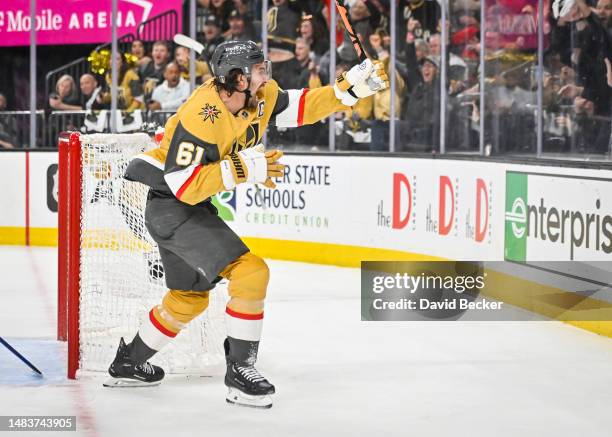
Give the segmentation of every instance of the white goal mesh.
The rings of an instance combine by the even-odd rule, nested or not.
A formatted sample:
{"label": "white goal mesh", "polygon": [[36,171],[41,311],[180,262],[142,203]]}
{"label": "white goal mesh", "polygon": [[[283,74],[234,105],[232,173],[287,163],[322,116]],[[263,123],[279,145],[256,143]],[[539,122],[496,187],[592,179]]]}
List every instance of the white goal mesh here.
{"label": "white goal mesh", "polygon": [[[122,177],[131,158],[135,155],[156,146],[147,134],[97,134],[81,136],[82,177],[80,299],[79,335],[80,347],[79,371],[105,371],[114,358],[120,337],[129,342],[152,307],[159,304],[167,290],[156,244],[147,232],[144,222],[144,210],[148,188],[142,184],[128,181]],[[222,343],[225,336],[224,313],[227,296],[225,286],[219,285],[211,292],[209,308],[177,336],[174,341],[151,360],[169,373],[207,374],[224,364]]]}

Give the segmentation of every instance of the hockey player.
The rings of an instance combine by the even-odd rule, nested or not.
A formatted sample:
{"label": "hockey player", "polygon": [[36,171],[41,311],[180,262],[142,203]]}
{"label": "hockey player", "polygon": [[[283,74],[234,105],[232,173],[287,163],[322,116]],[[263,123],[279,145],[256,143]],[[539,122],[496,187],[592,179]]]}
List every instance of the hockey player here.
{"label": "hockey player", "polygon": [[268,267],[261,258],[251,253],[246,245],[218,216],[210,197],[244,183],[261,184],[271,189],[276,188],[272,178],[282,176],[284,167],[279,161],[283,153],[277,150],[264,151],[260,141],[268,124],[291,127],[314,123],[348,107],[388,86],[388,81],[381,64],[366,60],[338,78],[333,85],[316,89],[282,90],[270,76],[270,64],[254,42],[229,41],[218,45],[211,59],[213,78],[198,88],[168,121],[160,147],[135,157],[128,167],[125,178],[150,186],[145,215],[146,226],[158,246],[169,290],[159,305],[151,309],[148,318],[127,346],[122,337],[115,359],[108,370],[111,376],[104,385],[111,386],[155,385],[165,377],[162,369],[147,361],[168,343],[193,319],[207,308],[210,292],[223,277],[229,281],[228,291],[230,298],[226,308],[227,338],[224,343],[227,367],[225,383],[229,387],[227,402],[259,407],[270,407],[274,386],[255,369],[263,319],[264,300],[269,277]]}

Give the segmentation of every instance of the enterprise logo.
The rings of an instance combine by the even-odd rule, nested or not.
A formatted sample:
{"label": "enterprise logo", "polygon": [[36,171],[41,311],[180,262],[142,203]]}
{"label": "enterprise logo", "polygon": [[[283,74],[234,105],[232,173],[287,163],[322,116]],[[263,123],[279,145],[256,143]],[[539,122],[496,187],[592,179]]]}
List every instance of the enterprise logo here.
{"label": "enterprise logo", "polygon": [[507,211],[505,215],[506,221],[510,222],[513,234],[517,238],[521,238],[525,235],[527,222],[527,208],[525,202],[523,198],[517,197],[513,202],[511,211]]}

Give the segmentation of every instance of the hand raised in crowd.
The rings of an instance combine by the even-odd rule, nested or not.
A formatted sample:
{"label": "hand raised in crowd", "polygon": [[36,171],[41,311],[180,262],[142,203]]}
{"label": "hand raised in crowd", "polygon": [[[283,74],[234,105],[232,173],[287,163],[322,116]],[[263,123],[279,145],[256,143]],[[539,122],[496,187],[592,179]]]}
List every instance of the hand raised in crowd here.
{"label": "hand raised in crowd", "polygon": [[472,108],[471,115],[471,120],[475,123],[479,122],[480,118],[480,111],[479,104],[475,101],[473,100],[469,102],[469,103]]}
{"label": "hand raised in crowd", "polygon": [[576,114],[585,114],[588,116],[594,116],[594,106],[593,102],[589,100],[579,96],[574,99],[574,110]]}
{"label": "hand raised in crowd", "polygon": [[612,65],[609,59],[605,57],[604,61],[606,66],[607,78],[607,83],[609,87],[612,87]]}
{"label": "hand raised in crowd", "polygon": [[582,87],[577,86],[573,84],[567,84],[560,89],[558,93],[559,96],[566,98],[574,99],[582,93],[583,89]]}
{"label": "hand raised in crowd", "polygon": [[535,15],[535,8],[531,5],[527,5],[523,7],[521,11],[522,14],[531,15]]}
{"label": "hand raised in crowd", "polygon": [[315,75],[319,73],[319,67],[315,62],[311,60],[308,65],[308,69],[310,73]]}
{"label": "hand raised in crowd", "polygon": [[455,95],[461,92],[465,91],[466,87],[464,83],[461,81],[455,80],[451,80],[449,86],[449,94],[451,95]]}
{"label": "hand raised in crowd", "polygon": [[61,98],[56,94],[54,94],[49,97],[49,103],[52,108],[59,106],[62,102]]}
{"label": "hand raised in crowd", "polygon": [[418,28],[416,27],[421,27],[421,23],[417,20],[411,17],[408,19],[407,26],[407,31],[409,32],[413,32]]}

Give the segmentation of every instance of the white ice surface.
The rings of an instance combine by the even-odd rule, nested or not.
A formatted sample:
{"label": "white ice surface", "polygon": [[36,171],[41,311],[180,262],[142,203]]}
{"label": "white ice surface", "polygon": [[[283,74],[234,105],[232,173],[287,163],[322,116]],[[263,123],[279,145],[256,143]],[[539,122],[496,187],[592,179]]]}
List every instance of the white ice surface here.
{"label": "white ice surface", "polygon": [[[65,345],[56,342],[56,249],[30,248],[0,247],[0,333],[44,371],[45,377],[39,380],[0,345],[0,415],[77,415],[77,436],[305,436],[428,436],[595,437],[612,435],[612,340],[555,322],[360,322],[359,270],[285,262],[270,261],[272,277],[267,301],[264,332],[258,368],[278,387],[272,410],[255,410],[227,405],[222,377],[200,378],[169,377],[161,386],[135,389],[110,389],[101,387],[102,376],[90,380],[68,381],[65,377]],[[43,433],[64,436],[76,433]]]}

